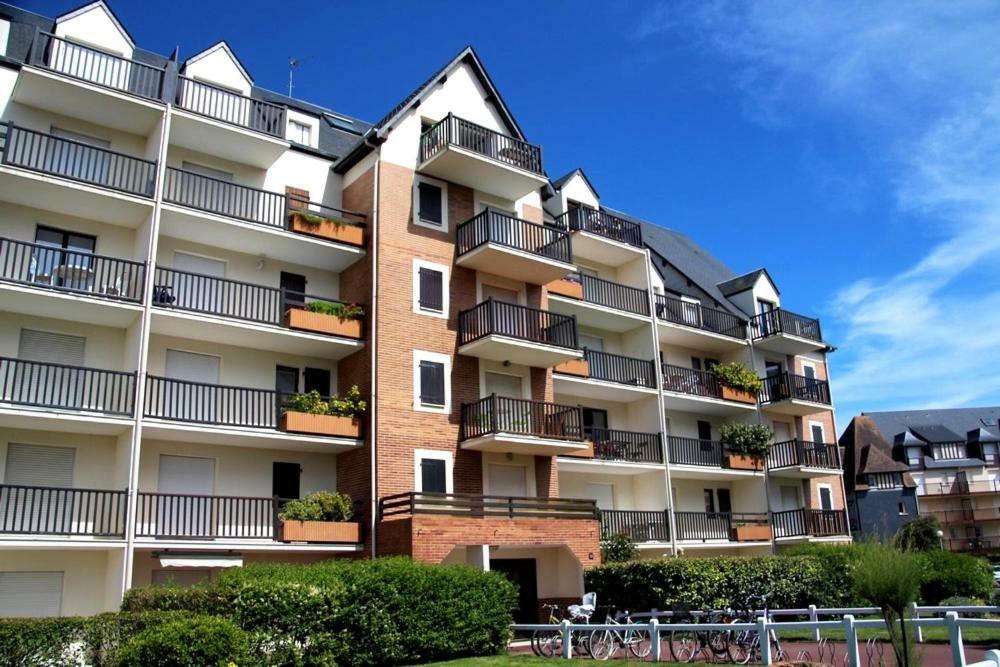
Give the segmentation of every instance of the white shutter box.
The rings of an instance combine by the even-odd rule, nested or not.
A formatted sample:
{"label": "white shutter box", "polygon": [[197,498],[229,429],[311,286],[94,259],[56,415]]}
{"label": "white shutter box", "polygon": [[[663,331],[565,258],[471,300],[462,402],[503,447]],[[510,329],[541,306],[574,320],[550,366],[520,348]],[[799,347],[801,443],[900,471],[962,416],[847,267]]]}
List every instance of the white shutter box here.
{"label": "white shutter box", "polygon": [[59,616],[61,612],[63,581],[63,572],[0,572],[0,617],[17,617],[22,618]]}
{"label": "white shutter box", "polygon": [[83,366],[85,362],[85,353],[86,337],[76,336],[21,328],[19,346],[19,358],[24,360],[54,363],[75,366]]}

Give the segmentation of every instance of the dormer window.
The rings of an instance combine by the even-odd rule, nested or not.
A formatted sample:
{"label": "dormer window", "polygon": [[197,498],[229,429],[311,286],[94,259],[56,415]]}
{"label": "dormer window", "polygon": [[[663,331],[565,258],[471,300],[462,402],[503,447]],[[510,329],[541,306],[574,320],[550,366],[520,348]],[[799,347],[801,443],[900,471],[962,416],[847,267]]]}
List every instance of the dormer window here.
{"label": "dormer window", "polygon": [[288,120],[288,140],[292,142],[307,146],[312,146],[312,128],[310,125],[293,120]]}
{"label": "dormer window", "polygon": [[920,447],[907,447],[906,452],[907,464],[911,467],[919,466],[922,460],[921,449]]}

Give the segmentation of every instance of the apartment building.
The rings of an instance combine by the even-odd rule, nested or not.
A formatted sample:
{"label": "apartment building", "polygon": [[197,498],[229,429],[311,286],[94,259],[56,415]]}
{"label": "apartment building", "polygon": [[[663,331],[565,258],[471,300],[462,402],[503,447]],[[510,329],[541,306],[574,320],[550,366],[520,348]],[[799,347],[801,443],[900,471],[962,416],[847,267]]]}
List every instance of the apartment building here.
{"label": "apartment building", "polygon": [[845,482],[852,529],[861,537],[890,537],[903,525],[917,515],[935,516],[942,525],[942,546],[949,550],[995,556],[1000,549],[1000,408],[994,407],[861,413],[853,419],[839,441],[844,450]]}
{"label": "apartment building", "polygon": [[[0,4],[2,131],[0,186],[0,615],[86,614],[115,608],[126,588],[164,581],[195,582],[224,568],[267,559],[298,562],[392,554],[503,571],[522,585],[521,617],[532,617],[539,602],[579,597],[583,569],[600,563],[601,536],[626,534],[645,557],[767,553],[803,541],[849,540],[825,343],[817,320],[782,309],[778,287],[765,269],[737,275],[684,235],[605,206],[582,168],[550,180],[538,146],[529,142],[473,49],[465,48],[374,124],[259,88],[225,41],[184,59],[138,48],[105,2],[94,2],[53,20]],[[277,515],[282,501],[320,490],[345,492],[357,502],[357,532],[346,540],[317,542],[287,539]],[[362,420],[321,433],[287,416],[290,397],[312,390],[330,396],[356,385],[369,404]],[[776,440],[762,466],[738,466],[719,437],[722,424],[767,423]],[[760,396],[732,393],[711,370],[733,360],[754,369],[765,383]],[[341,319],[319,312],[332,307],[364,317]]]}

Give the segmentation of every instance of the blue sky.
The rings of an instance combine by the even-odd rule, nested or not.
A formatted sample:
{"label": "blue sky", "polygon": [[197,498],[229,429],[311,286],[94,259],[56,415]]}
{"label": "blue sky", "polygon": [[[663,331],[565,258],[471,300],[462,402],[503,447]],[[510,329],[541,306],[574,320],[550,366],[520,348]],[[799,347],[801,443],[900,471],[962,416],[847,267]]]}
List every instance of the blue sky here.
{"label": "blue sky", "polygon": [[[368,120],[376,120],[466,43],[476,48],[530,140],[543,146],[546,168],[553,178],[579,165],[587,171],[605,203],[687,233],[740,273],[765,264],[780,286],[785,308],[821,317],[826,337],[840,348],[831,359],[840,428],[859,410],[962,406],[1000,403],[1000,47],[1000,2],[936,2],[637,2],[350,2],[276,3],[246,0],[237,11],[204,12],[214,4],[188,0],[117,1],[112,5],[140,45],[166,54],[179,45],[182,58],[225,37],[261,86],[285,90],[288,56],[306,59],[296,74],[295,95]],[[27,8],[52,16],[74,6],[74,2],[27,2]]]}

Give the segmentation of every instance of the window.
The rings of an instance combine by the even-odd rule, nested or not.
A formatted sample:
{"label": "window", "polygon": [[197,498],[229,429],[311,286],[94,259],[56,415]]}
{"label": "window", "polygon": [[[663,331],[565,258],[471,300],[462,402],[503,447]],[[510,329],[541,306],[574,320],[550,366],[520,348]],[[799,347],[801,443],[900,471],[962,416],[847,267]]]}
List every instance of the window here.
{"label": "window", "polygon": [[308,146],[312,146],[312,128],[310,125],[293,120],[289,120],[288,125],[288,140],[292,142]]}
{"label": "window", "polygon": [[440,354],[414,350],[414,410],[430,412],[450,413],[450,371],[451,361],[449,356]]}
{"label": "window", "polygon": [[601,337],[588,334],[579,333],[578,336],[579,347],[592,351],[603,352],[604,348],[604,341]]}
{"label": "window", "polygon": [[998,445],[995,443],[987,443],[983,444],[982,451],[984,461],[989,465],[996,465],[998,461]]}
{"label": "window", "polygon": [[447,288],[449,272],[446,266],[414,259],[413,264],[413,312],[443,318],[448,318],[448,297]]}
{"label": "window", "polygon": [[438,493],[453,493],[453,469],[451,452],[446,451],[418,449],[414,452],[415,459],[414,482],[414,489],[419,492]]}
{"label": "window", "polygon": [[0,572],[0,616],[26,618],[60,616],[62,607],[63,572]]}
{"label": "window", "polygon": [[715,513],[715,498],[714,493],[712,489],[704,489],[703,495],[704,497],[705,511],[708,513]]}
{"label": "window", "polygon": [[96,237],[38,225],[35,236],[35,242],[45,248],[35,248],[31,262],[29,279],[34,282],[63,286],[73,289],[87,290],[91,289],[94,274],[92,253],[95,251]]}
{"label": "window", "polygon": [[897,473],[872,473],[867,475],[867,480],[870,487],[876,489],[889,489],[901,487],[901,476]]}
{"label": "window", "polygon": [[[698,439],[704,441],[710,441],[712,438],[712,430],[711,423],[707,421],[697,420]],[[707,449],[711,449],[710,445]]]}
{"label": "window", "polygon": [[833,510],[832,495],[832,488],[830,485],[822,484],[817,485],[817,490],[819,495],[820,509],[825,510]]}
{"label": "window", "polygon": [[825,443],[825,435],[823,423],[814,422],[810,422],[810,429],[812,442],[819,444]]}
{"label": "window", "polygon": [[907,464],[912,467],[919,466],[922,460],[920,447],[907,447],[906,450]]}
{"label": "window", "polygon": [[601,409],[587,408],[582,408],[583,422],[583,433],[594,441],[595,437],[595,428],[597,431],[596,438],[599,442],[607,440],[607,434],[605,433],[608,427],[608,415],[607,410]]}
{"label": "window", "polygon": [[415,179],[413,196],[414,204],[414,224],[444,231],[448,231],[447,200],[447,185],[443,182],[419,176]]}
{"label": "window", "polygon": [[908,515],[908,510],[905,502],[898,502],[898,514],[902,516]]}

